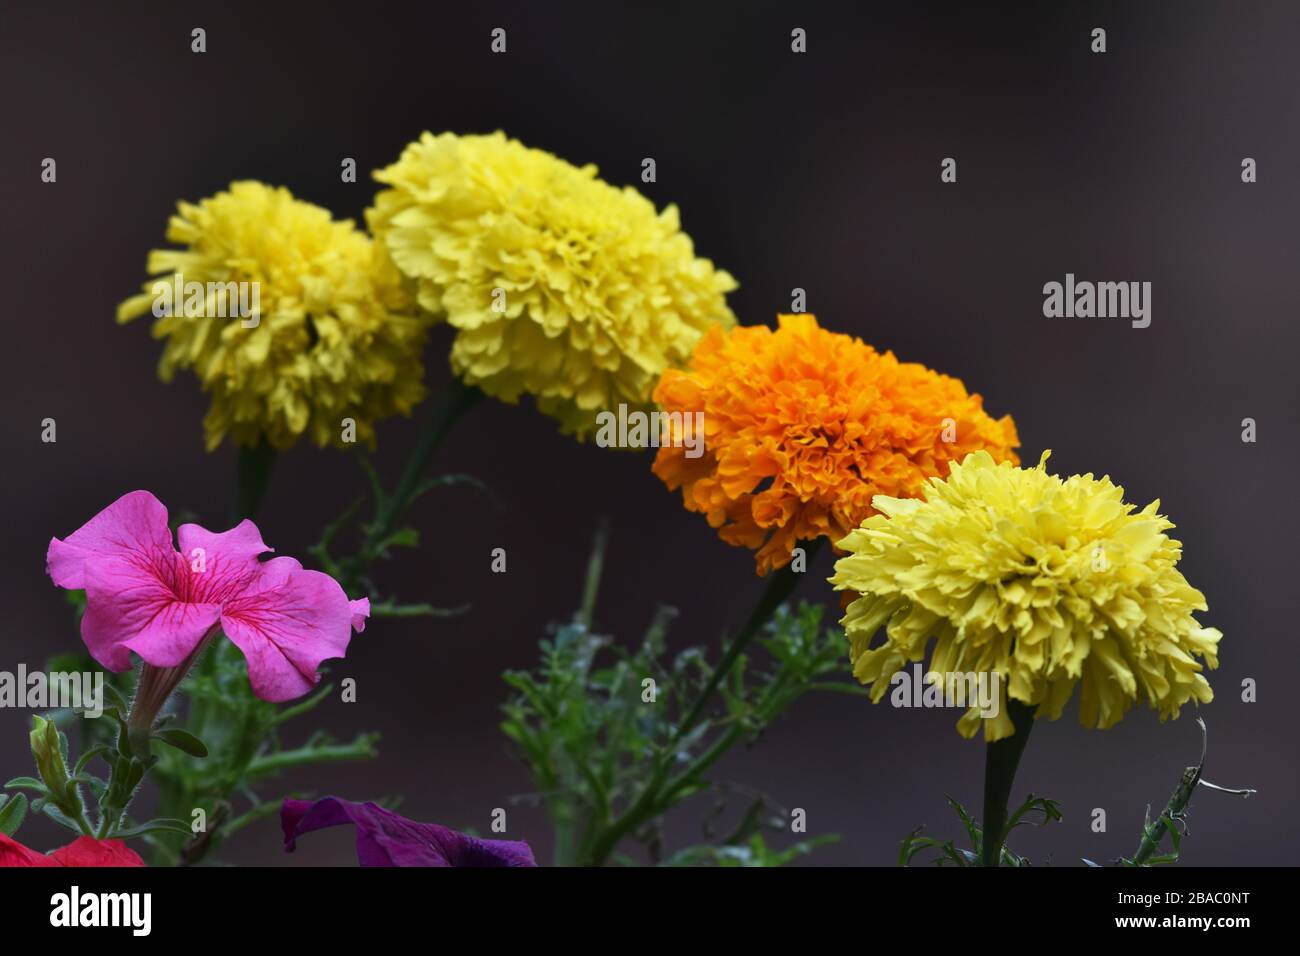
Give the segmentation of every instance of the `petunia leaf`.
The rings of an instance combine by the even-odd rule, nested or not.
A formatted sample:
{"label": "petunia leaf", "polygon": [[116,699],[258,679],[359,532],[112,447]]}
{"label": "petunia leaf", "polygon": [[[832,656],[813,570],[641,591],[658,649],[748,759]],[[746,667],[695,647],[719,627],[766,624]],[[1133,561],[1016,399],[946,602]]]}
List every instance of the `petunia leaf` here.
{"label": "petunia leaf", "polygon": [[177,728],[169,728],[157,732],[153,735],[155,739],[159,740],[196,758],[206,758],[209,752],[205,743],[196,736],[184,730]]}
{"label": "petunia leaf", "polygon": [[123,839],[142,836],[146,834],[163,831],[189,834],[192,833],[191,826],[184,820],[164,818],[157,818],[138,825],[115,831],[112,836],[117,839]]}
{"label": "petunia leaf", "polygon": [[67,829],[79,834],[83,833],[81,826],[67,814],[52,803],[42,803],[39,809],[45,816]]}
{"label": "petunia leaf", "polygon": [[128,713],[130,708],[124,696],[110,683],[106,682],[103,687],[103,692],[110,705],[116,708],[122,714]]}
{"label": "petunia leaf", "polygon": [[107,752],[110,748],[105,745],[96,745],[86,750],[78,760],[74,767],[73,771],[74,775],[81,775],[94,757]]}
{"label": "petunia leaf", "polygon": [[48,794],[48,789],[44,783],[38,779],[28,776],[20,776],[11,779],[4,784],[4,789],[27,789],[36,791],[43,794]]}
{"label": "petunia leaf", "polygon": [[0,832],[11,837],[16,833],[25,818],[28,808],[28,800],[24,794],[20,793],[9,799],[0,794]]}

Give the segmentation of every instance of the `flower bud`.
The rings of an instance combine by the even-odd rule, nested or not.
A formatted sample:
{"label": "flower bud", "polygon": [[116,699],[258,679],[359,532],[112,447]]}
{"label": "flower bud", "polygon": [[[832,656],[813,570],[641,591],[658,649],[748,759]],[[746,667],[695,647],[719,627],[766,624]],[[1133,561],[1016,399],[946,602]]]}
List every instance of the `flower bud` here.
{"label": "flower bud", "polygon": [[78,816],[81,812],[81,802],[75,786],[70,780],[64,757],[61,736],[54,722],[35,715],[33,719],[33,728],[30,734],[30,744],[39,774],[49,791],[51,802],[69,816]]}

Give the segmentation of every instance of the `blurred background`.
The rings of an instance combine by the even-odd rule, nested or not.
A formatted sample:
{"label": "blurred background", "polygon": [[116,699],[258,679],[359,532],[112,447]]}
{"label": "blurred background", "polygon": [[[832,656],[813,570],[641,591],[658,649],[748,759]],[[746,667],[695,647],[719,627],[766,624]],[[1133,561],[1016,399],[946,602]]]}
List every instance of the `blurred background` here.
{"label": "blurred background", "polygon": [[[79,646],[69,607],[44,574],[44,550],[124,492],[141,487],[224,528],[235,470],[231,447],[205,454],[200,422],[207,403],[191,376],[160,384],[147,320],[117,327],[114,305],[137,290],[177,199],[199,200],[244,177],[282,185],[343,217],[359,218],[375,191],[368,177],[423,131],[505,132],[679,208],[697,249],[740,280],[731,302],[742,323],[771,323],[798,286],[823,325],[963,379],[993,415],[1014,414],[1028,463],[1050,447],[1054,471],[1110,473],[1139,506],[1158,496],[1185,546],[1182,570],[1211,602],[1203,621],[1224,631],[1215,702],[1199,711],[1209,723],[1208,780],[1260,790],[1250,801],[1202,791],[1193,801],[1185,864],[1297,863],[1295,559],[1297,447],[1297,287],[1300,8],[1288,3],[1077,3],[1026,8],[804,4],[309,4],[9,4],[0,30],[0,258],[9,281],[2,395],[4,533],[0,670]],[[437,490],[414,509],[424,546],[379,570],[380,582],[406,599],[473,608],[452,620],[376,620],[331,674],[358,680],[358,703],[327,702],[313,719],[340,736],[381,730],[379,761],[312,769],[283,779],[281,787],[365,799],[404,793],[406,816],[487,831],[492,807],[510,806],[509,831],[549,859],[550,832],[540,812],[508,801],[530,786],[497,729],[505,668],[531,667],[548,622],[568,619],[579,602],[586,551],[601,515],[613,526],[596,624],[625,643],[639,638],[657,603],[680,607],[671,645],[712,644],[743,620],[761,588],[750,553],[728,547],[650,473],[650,456],[576,444],[529,407],[485,402],[450,436],[436,468],[481,477],[506,504],[499,512],[468,489]],[[806,698],[753,749],[726,761],[718,774],[807,811],[809,833],[843,836],[808,859],[823,864],[891,864],[902,836],[923,822],[931,836],[960,835],[945,795],[979,807],[984,747],[955,733],[956,711],[902,710],[830,694]],[[1110,859],[1135,850],[1146,804],[1160,808],[1201,743],[1191,716],[1164,725],[1143,709],[1105,733],[1081,729],[1076,708],[1034,731],[1016,786],[1063,802],[1064,822],[1019,832],[1015,847],[1039,863]],[[299,556],[365,484],[351,457],[302,445],[280,459],[258,525],[279,553]],[[1138,331],[1121,319],[1044,319],[1042,286],[1070,272],[1081,279],[1152,282],[1152,326]],[[352,864],[351,831],[317,833],[286,857],[273,819],[228,843],[221,858],[239,864]],[[0,775],[29,774],[26,710],[0,710]],[[380,425],[377,464],[391,480],[414,441],[424,411]],[[447,380],[448,329],[435,329],[427,360],[431,393]],[[695,842],[707,800],[673,818],[670,841]],[[833,606],[824,551],[799,594]],[[46,850],[66,839],[52,823],[29,821],[23,841]],[[489,573],[492,548],[508,549],[508,573]],[[507,29],[508,54],[489,53],[492,28]],[[942,158],[958,160],[958,183],[940,183]],[[358,183],[340,183],[342,158],[357,159]],[[207,30],[207,53],[190,53],[190,29]],[[1107,53],[1089,52],[1092,28],[1107,29]],[[807,30],[808,53],[790,53],[792,28]],[[42,158],[57,159],[58,183],[40,182]],[[657,160],[657,183],[640,184],[642,158]],[[1241,183],[1242,158],[1258,161],[1258,183]],[[1258,703],[1240,701],[1242,679],[1258,681]],[[45,417],[57,419],[58,443],[40,442]],[[1095,807],[1107,809],[1108,833],[1090,832]],[[1241,442],[1244,417],[1258,422],[1258,442]]]}

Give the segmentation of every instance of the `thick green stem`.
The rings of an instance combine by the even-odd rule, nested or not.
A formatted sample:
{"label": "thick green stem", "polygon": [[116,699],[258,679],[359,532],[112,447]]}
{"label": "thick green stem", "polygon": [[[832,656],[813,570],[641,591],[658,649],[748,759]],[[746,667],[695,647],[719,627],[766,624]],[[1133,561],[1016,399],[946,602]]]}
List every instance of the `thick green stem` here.
{"label": "thick green stem", "polygon": [[981,862],[983,866],[995,867],[999,865],[1002,845],[1006,837],[1005,829],[1008,813],[1008,804],[1017,768],[1033,726],[1036,707],[1008,698],[1008,715],[1014,726],[1014,734],[987,745],[984,787],[984,806]]}
{"label": "thick green stem", "polygon": [[245,519],[255,518],[268,487],[276,451],[268,444],[262,443],[255,446],[238,448],[236,491],[232,509],[232,522],[237,523]]}
{"label": "thick green stem", "polygon": [[553,826],[554,838],[553,867],[568,867],[574,865],[578,849],[578,816],[575,808],[565,803],[558,807]]}

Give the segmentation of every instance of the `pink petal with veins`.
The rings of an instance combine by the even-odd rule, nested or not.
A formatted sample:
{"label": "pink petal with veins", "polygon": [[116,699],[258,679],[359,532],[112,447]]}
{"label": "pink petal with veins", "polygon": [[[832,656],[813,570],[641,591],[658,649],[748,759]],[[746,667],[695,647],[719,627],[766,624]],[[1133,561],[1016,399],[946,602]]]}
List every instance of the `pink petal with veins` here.
{"label": "pink petal with veins", "polygon": [[192,600],[209,602],[221,602],[241,594],[261,576],[264,565],[258,559],[259,555],[273,551],[263,542],[259,531],[252,521],[245,519],[233,529],[220,533],[211,532],[196,524],[181,525],[177,530],[180,550],[191,571]]}
{"label": "pink petal with veins", "polygon": [[267,701],[280,702],[303,695],[319,681],[318,667],[323,660],[344,656],[354,627],[361,631],[370,612],[367,598],[350,602],[337,582],[326,574],[304,570],[297,560],[285,557],[263,562],[258,557],[270,551],[253,522],[246,520],[227,532],[214,533],[192,523],[178,528],[180,553],[173,547],[164,506],[149,492],[139,491],[123,496],[66,539],[51,539],[46,565],[56,585],[86,589],[87,607],[82,622],[82,637],[95,659],[113,672],[130,668],[132,652],[156,667],[174,667],[184,662],[217,623],[245,655],[254,692]]}
{"label": "pink petal with veins", "polygon": [[47,571],[58,586],[71,589],[85,588],[86,561],[114,555],[146,555],[158,557],[174,552],[167,520],[167,510],[158,499],[149,492],[140,490],[123,495],[63,541],[52,537],[47,552]]}
{"label": "pink petal with veins", "polygon": [[181,664],[221,616],[221,603],[188,600],[190,571],[183,559],[173,551],[167,560],[156,563],[134,555],[112,556],[86,562],[87,607],[81,623],[82,636],[93,657],[109,670],[121,672],[131,666],[130,652],[135,651],[145,662],[165,668]]}
{"label": "pink petal with veins", "polygon": [[246,592],[224,603],[221,619],[224,633],[244,652],[254,692],[264,700],[279,702],[295,698],[309,691],[319,680],[318,667],[323,660],[344,657],[351,635],[352,609],[344,591],[333,578],[320,572],[303,570],[293,558],[278,558],[263,564],[263,575]]}

